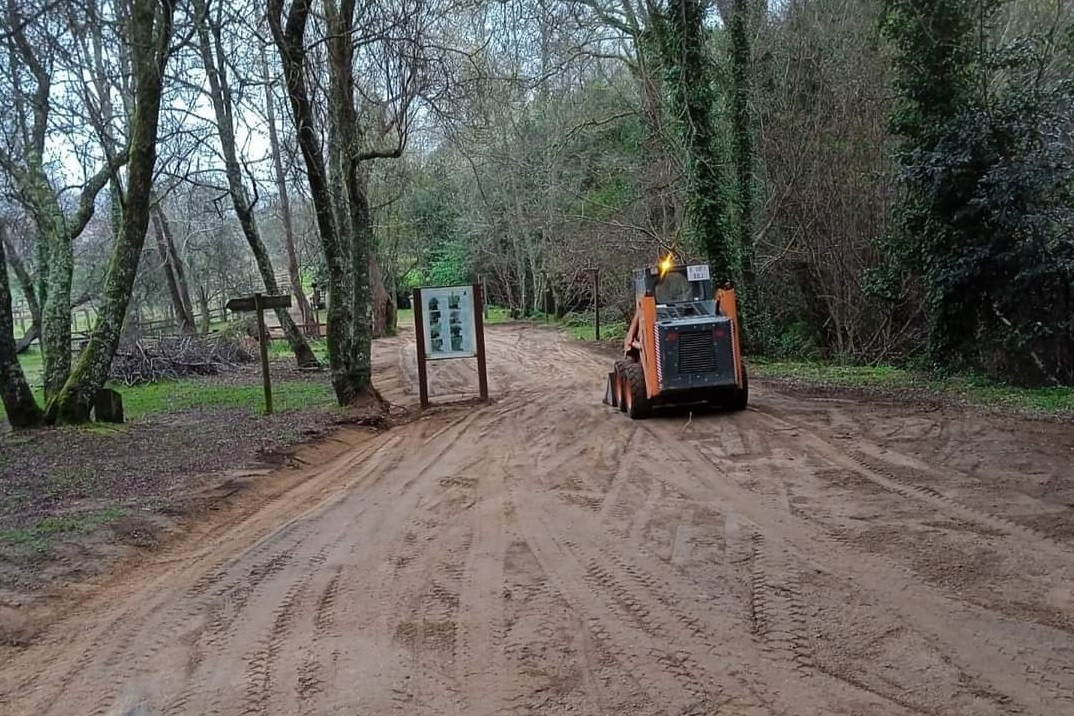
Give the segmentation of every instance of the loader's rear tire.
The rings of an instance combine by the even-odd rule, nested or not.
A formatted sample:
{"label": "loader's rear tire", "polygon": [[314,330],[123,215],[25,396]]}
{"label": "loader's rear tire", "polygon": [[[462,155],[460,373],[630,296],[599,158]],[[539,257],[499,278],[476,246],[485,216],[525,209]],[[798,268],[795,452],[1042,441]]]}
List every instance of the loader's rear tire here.
{"label": "loader's rear tire", "polygon": [[615,380],[614,387],[616,398],[616,405],[621,412],[626,412],[626,394],[627,390],[626,385],[625,371],[632,363],[629,361],[622,360],[616,362],[614,368]]}
{"label": "loader's rear tire", "polygon": [[746,366],[742,364],[742,385],[741,389],[735,388],[726,403],[727,409],[731,411],[741,411],[747,409],[749,392]]}
{"label": "loader's rear tire", "polygon": [[627,414],[633,419],[642,419],[650,417],[653,408],[647,393],[643,368],[639,363],[631,363],[623,372],[626,409]]}

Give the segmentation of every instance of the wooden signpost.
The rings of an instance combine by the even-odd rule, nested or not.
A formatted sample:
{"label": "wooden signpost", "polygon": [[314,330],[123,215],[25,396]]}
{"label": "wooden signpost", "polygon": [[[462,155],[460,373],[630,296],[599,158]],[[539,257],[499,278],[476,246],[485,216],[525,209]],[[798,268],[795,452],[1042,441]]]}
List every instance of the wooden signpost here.
{"label": "wooden signpost", "polygon": [[600,268],[587,268],[582,271],[593,275],[593,290],[594,318],[595,340],[599,342],[600,338]]}
{"label": "wooden signpost", "polygon": [[273,408],[268,357],[268,338],[264,318],[265,309],[290,308],[292,304],[291,295],[263,295],[258,292],[251,296],[230,299],[226,304],[226,308],[234,312],[243,312],[256,311],[265,398],[265,414],[270,416],[273,412]]}
{"label": "wooden signpost", "polygon": [[413,293],[413,302],[415,322],[420,403],[423,408],[429,406],[427,361],[476,357],[477,361],[480,400],[487,401],[489,396],[484,338],[484,321],[482,284],[465,286],[416,288]]}

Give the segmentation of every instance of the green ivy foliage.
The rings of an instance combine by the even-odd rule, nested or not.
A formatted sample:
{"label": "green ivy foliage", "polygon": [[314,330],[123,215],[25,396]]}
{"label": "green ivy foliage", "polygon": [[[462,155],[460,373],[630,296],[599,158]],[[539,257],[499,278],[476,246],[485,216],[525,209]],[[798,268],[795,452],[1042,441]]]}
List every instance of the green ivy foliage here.
{"label": "green ivy foliage", "polygon": [[664,73],[668,113],[679,138],[687,182],[684,199],[687,237],[691,247],[702,252],[710,262],[714,280],[738,282],[742,267],[741,248],[729,220],[729,208],[734,194],[726,175],[727,151],[718,120],[714,65],[706,47],[706,33],[703,26],[705,4],[699,0],[672,0],[662,12],[655,13],[651,20],[649,41],[650,52],[656,52]]}
{"label": "green ivy foliage", "polygon": [[1016,383],[1074,382],[1074,151],[1070,138],[1074,123],[1074,95],[1070,81],[1047,71],[1048,58],[1056,51],[1051,37],[1026,38],[1000,49],[990,48],[981,41],[999,4],[968,0],[890,0],[884,29],[895,45],[896,87],[901,101],[892,117],[892,129],[903,140],[897,157],[900,169],[899,234],[886,243],[892,265],[874,275],[873,289],[894,298],[906,276],[919,278],[925,290],[927,356],[938,366],[984,370],[992,376]]}

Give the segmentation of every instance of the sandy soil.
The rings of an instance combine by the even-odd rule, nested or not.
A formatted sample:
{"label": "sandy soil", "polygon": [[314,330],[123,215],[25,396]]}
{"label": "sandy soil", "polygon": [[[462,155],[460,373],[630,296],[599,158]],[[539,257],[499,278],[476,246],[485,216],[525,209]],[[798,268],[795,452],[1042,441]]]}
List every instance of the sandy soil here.
{"label": "sandy soil", "polygon": [[[259,479],[262,499],[253,508],[214,520],[122,569],[68,609],[29,647],[4,651],[0,664],[0,710],[5,714],[745,714],[1074,714],[1074,430],[1061,425],[845,399],[789,397],[757,384],[752,409],[740,414],[678,414],[636,423],[600,403],[609,360],[552,331],[506,325],[489,330],[492,405],[429,410],[420,420],[380,433],[352,431],[300,455],[306,466]],[[413,403],[413,359],[404,339],[377,343],[378,384],[394,403]],[[459,395],[473,383],[472,364],[436,365],[434,392]]]}

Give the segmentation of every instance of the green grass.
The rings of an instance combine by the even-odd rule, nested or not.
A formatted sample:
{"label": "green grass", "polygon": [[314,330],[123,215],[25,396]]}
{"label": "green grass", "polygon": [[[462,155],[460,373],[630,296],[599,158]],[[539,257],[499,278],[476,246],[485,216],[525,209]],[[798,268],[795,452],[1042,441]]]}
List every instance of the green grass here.
{"label": "green grass", "polygon": [[[269,353],[270,359],[293,359],[293,352],[287,340],[278,339],[269,342]],[[327,363],[327,345],[325,340],[321,339],[306,339],[316,358],[323,363]]]}
{"label": "green grass", "polygon": [[[596,340],[596,331],[594,323],[594,315],[590,313],[572,313],[564,317],[560,322],[568,333],[575,339],[592,342]],[[620,341],[624,338],[628,327],[625,322],[617,321],[608,321],[602,317],[601,328],[601,341]]]}
{"label": "green grass", "polygon": [[[511,320],[508,308],[497,306],[488,306],[488,314],[484,321],[485,325],[494,325],[507,323]],[[414,327],[414,311],[411,307],[410,309],[399,309],[397,313],[397,325],[401,327]]]}
{"label": "green grass", "polygon": [[[238,386],[222,385],[201,379],[184,379],[131,387],[120,385],[111,385],[123,395],[125,417],[130,421],[152,415],[193,408],[212,409],[248,408],[251,412],[260,413],[264,407],[263,389],[259,378],[251,376],[249,385]],[[334,394],[327,382],[293,380],[273,382],[273,401],[276,412],[315,406],[326,406],[334,404]],[[28,381],[35,389],[39,404],[43,404],[41,385],[42,360],[39,350],[35,347],[19,357]],[[286,341],[273,341],[269,353],[277,358],[291,355]],[[118,426],[91,424],[81,429],[112,433],[122,428]],[[320,360],[326,360],[325,341],[313,341],[310,345]],[[0,403],[0,421],[5,420],[6,414]]]}
{"label": "green grass", "polygon": [[25,352],[19,356],[19,360],[27,379],[31,386],[39,385],[42,381],[43,365],[43,357],[39,345],[36,343]]}
{"label": "green grass", "polygon": [[1041,413],[1055,415],[1074,415],[1074,387],[1023,388],[1001,384],[984,377],[975,375],[959,375],[939,377],[924,371],[887,365],[871,366],[785,360],[771,361],[755,357],[750,362],[751,373],[759,377],[788,378],[819,385],[865,389],[876,389],[893,392],[917,390],[960,398],[973,405],[1004,408],[1021,413]]}
{"label": "green grass", "polygon": [[507,323],[511,321],[509,309],[505,307],[493,306],[488,306],[488,315],[485,321],[485,325],[494,325]]}
{"label": "green grass", "polygon": [[93,512],[51,516],[40,519],[30,527],[9,529],[0,531],[0,539],[10,545],[38,551],[42,551],[47,548],[52,538],[62,534],[83,534],[101,526],[116,522],[126,516],[127,512],[119,506]]}
{"label": "green grass", "polygon": [[804,361],[794,361],[784,360],[770,361],[763,358],[752,358],[749,362],[751,373],[765,377],[793,378],[801,381],[845,387],[856,387],[860,388],[882,386],[892,388],[929,388],[933,381],[925,374],[920,372],[888,365],[870,366]]}
{"label": "green grass", "polygon": [[[185,379],[176,381],[168,381],[130,388],[118,388],[123,396],[125,417],[132,420],[153,415],[191,409],[247,409],[251,412],[260,413],[264,405],[263,388],[259,381],[249,385],[236,386],[216,384],[197,379]],[[334,396],[331,386],[327,383],[296,380],[273,382],[272,391],[274,408],[277,412],[312,407],[326,407],[334,404]]]}

